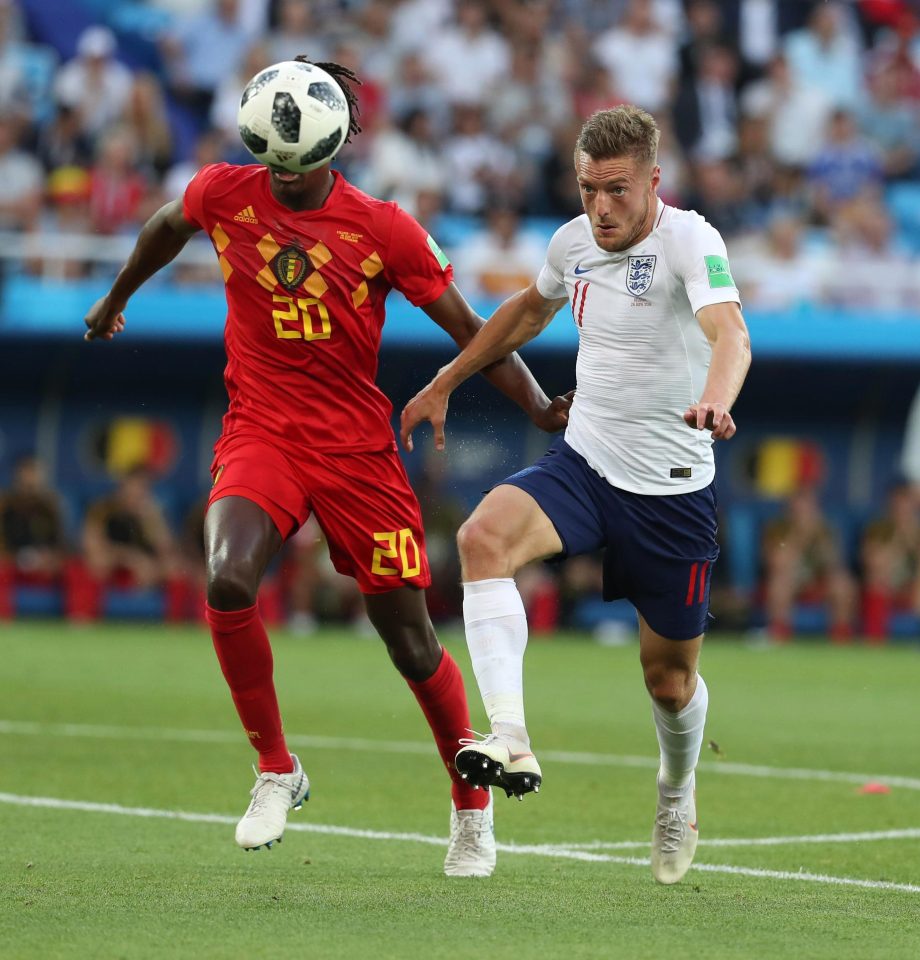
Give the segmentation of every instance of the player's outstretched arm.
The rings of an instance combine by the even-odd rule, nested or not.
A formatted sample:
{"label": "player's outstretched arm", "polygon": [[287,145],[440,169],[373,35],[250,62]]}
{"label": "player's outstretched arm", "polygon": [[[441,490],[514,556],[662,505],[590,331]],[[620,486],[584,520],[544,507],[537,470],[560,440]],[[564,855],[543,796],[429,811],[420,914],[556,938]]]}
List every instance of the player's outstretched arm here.
{"label": "player's outstretched arm", "polygon": [[182,200],[174,200],[161,208],[149,219],[140,232],[134,249],[116,278],[110,291],[90,308],[85,318],[87,331],[84,335],[85,340],[103,339],[110,340],[124,329],[125,321],[123,311],[131,295],[151,276],[174,259],[199,227],[184,218]]}
{"label": "player's outstretched arm", "polygon": [[729,412],[740,391],[751,362],[750,339],[738,302],[727,302],[702,307],[697,314],[697,318],[712,347],[711,361],[705,386],[699,402],[690,406],[682,416],[690,428],[711,430],[713,439],[729,439],[736,433],[736,426]]}
{"label": "player's outstretched arm", "polygon": [[[401,440],[407,450],[413,450],[411,431],[425,419],[432,423],[436,449],[444,449],[444,426],[450,393],[469,377],[512,355],[515,350],[538,335],[567,300],[545,300],[533,284],[502,303],[491,318],[472,335],[479,320],[457,291],[456,296],[472,318],[463,319],[456,304],[457,316],[445,316],[445,311],[427,308],[427,312],[461,345],[468,340],[458,356],[438,372],[434,379],[407,404],[401,416]],[[559,421],[557,429],[564,425],[571,397],[548,400],[520,359],[515,357],[497,376],[494,367],[487,377],[531,414],[539,406]]]}
{"label": "player's outstretched arm", "polygon": [[[554,433],[566,426],[574,392],[561,397],[549,399],[518,354],[513,352],[483,367],[481,372],[498,390],[521,407],[535,425],[547,432]],[[436,300],[423,308],[429,316],[451,336],[462,351],[486,322],[466,302],[456,285],[451,283],[445,292]]]}

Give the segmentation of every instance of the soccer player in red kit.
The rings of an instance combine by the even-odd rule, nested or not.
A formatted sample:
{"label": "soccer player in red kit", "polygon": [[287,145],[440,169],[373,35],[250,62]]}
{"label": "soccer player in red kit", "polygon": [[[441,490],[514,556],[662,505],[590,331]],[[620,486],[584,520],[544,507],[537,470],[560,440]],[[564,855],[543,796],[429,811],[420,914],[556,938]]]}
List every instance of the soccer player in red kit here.
{"label": "soccer player in red kit", "polygon": [[[274,686],[272,650],[256,604],[258,585],[271,558],[313,512],[326,535],[335,568],[355,578],[365,598],[368,615],[421,706],[452,780],[451,836],[444,871],[451,876],[488,876],[496,863],[490,794],[467,786],[457,774],[452,760],[470,723],[461,671],[438,642],[427,612],[424,589],[431,582],[419,509],[399,458],[390,422],[391,404],[375,384],[385,297],[395,287],[463,346],[483,323],[453,286],[451,266],[432,238],[396,204],[377,200],[356,189],[328,165],[298,175],[261,166],[206,165],[189,184],[183,199],[166,204],[142,228],[135,248],[110,290],[86,315],[87,339],[110,339],[125,328],[123,312],[131,293],[175,257],[195,231],[206,230],[218,255],[228,303],[225,382],[230,401],[212,467],[213,485],[205,525],[208,580],[206,613],[217,655],[245,731],[259,756],[259,771],[250,806],[236,829],[237,844],[250,850],[280,840],[290,808],[298,808],[308,792],[308,778],[286,745]],[[515,355],[494,366],[486,375],[548,432],[566,423],[569,398],[548,399]],[[334,76],[350,106],[349,136],[357,131],[351,73],[335,64],[316,64]]]}

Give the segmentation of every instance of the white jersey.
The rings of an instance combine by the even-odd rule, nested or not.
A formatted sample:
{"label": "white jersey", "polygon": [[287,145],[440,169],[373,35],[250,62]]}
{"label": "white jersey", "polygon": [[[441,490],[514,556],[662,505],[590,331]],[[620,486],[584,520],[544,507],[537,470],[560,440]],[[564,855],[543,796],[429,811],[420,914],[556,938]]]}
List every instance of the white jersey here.
{"label": "white jersey", "polygon": [[568,296],[579,335],[575,398],[565,436],[566,442],[614,487],[641,494],[677,494],[701,489],[710,483],[715,475],[710,432],[688,428],[681,415],[701,397],[709,367],[711,347],[695,315],[704,306],[724,302],[740,302],[721,235],[697,213],[668,207],[659,200],[654,229],[644,240],[623,251],[608,253],[597,246],[586,214],[562,226],[552,238],[536,287],[549,300]]}

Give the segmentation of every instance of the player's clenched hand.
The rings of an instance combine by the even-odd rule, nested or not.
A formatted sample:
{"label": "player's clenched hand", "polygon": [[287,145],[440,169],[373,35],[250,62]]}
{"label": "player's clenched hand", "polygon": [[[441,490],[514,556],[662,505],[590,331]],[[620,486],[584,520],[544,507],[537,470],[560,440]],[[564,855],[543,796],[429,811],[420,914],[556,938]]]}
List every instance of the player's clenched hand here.
{"label": "player's clenched hand", "polygon": [[445,436],[444,427],[447,411],[449,394],[438,388],[433,380],[415,396],[406,406],[402,412],[400,433],[402,444],[407,451],[413,451],[412,431],[421,423],[426,420],[432,424],[434,434],[435,448],[440,451],[445,448]]}
{"label": "player's clenched hand", "polygon": [[116,334],[124,330],[125,318],[120,307],[113,306],[107,297],[102,297],[90,308],[84,320],[88,329],[83,338],[88,341],[99,339],[112,340]]}
{"label": "player's clenched hand", "polygon": [[701,403],[691,405],[683,415],[684,420],[688,426],[700,430],[706,429],[711,430],[713,439],[730,439],[736,432],[736,426],[730,414],[724,405],[716,403]]}
{"label": "player's clenched hand", "polygon": [[569,417],[569,410],[572,406],[575,389],[562,396],[557,396],[546,406],[532,417],[533,424],[548,433],[555,433],[567,426]]}

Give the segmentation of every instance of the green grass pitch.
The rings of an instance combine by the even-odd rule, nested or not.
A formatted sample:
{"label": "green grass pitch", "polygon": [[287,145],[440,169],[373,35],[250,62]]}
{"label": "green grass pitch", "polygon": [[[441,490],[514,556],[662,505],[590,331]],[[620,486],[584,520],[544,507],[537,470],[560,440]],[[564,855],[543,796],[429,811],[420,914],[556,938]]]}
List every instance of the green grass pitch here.
{"label": "green grass pitch", "polygon": [[[448,880],[441,872],[449,808],[447,783],[417,707],[377,641],[331,630],[303,640],[279,632],[274,639],[276,674],[288,734],[313,782],[311,801],[292,817],[282,846],[248,855],[233,845],[233,824],[248,803],[251,760],[205,630],[111,625],[75,630],[60,624],[4,625],[0,677],[0,955],[6,960],[295,957],[318,958],[476,958],[486,955],[555,958],[895,959],[920,957],[920,649],[833,648],[815,643],[756,649],[735,640],[707,641],[701,665],[712,695],[707,733],[724,756],[707,749],[697,778],[701,839],[695,867],[678,887],[657,887],[644,860],[654,811],[656,742],[634,646],[607,649],[573,637],[531,643],[525,667],[529,725],[544,772],[544,790],[520,803],[496,795],[499,865],[491,880]],[[485,725],[461,636],[444,634],[465,672],[477,729]],[[864,792],[868,782],[888,784],[889,792]]]}

